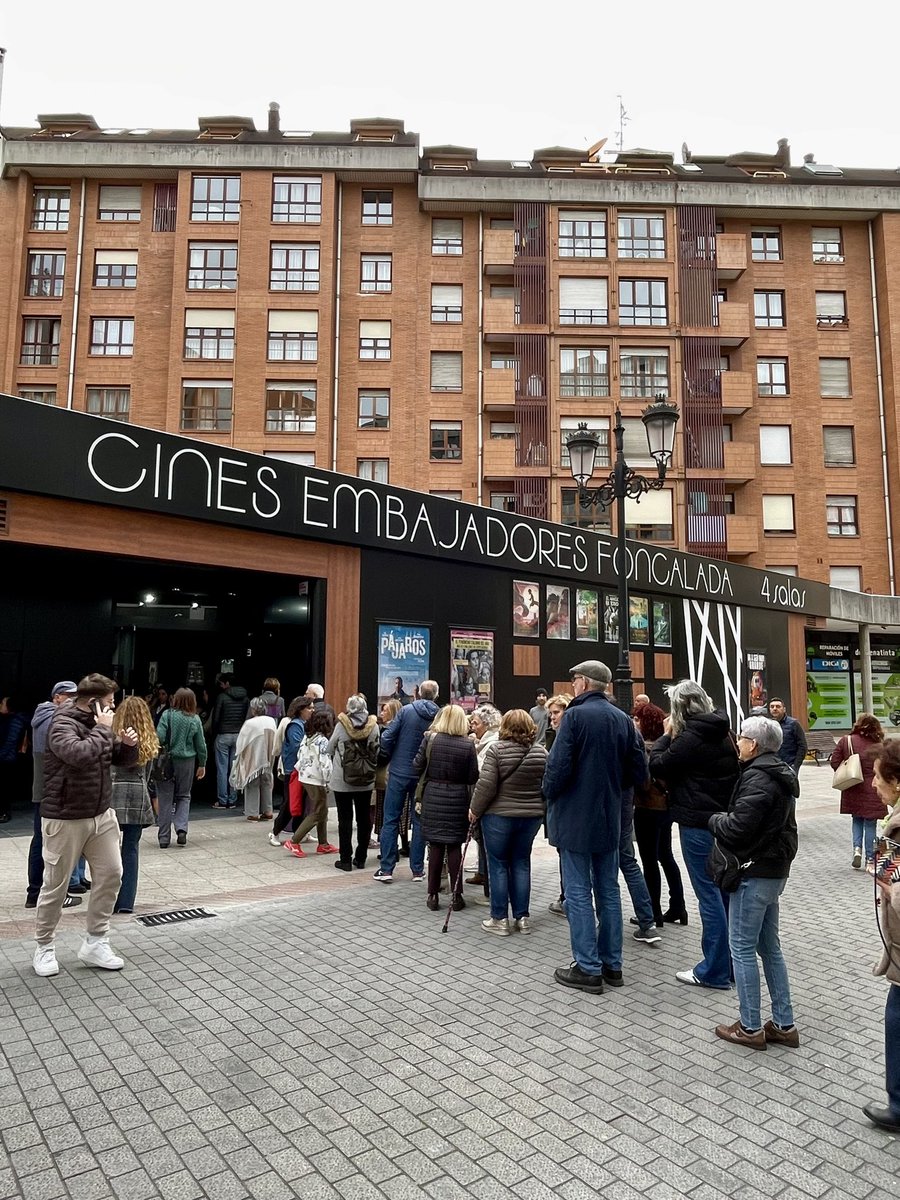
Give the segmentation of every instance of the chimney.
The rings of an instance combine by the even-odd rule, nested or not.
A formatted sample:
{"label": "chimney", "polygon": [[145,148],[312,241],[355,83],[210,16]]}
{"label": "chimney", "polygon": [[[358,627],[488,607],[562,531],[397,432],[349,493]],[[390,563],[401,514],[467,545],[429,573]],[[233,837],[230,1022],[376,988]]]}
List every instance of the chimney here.
{"label": "chimney", "polygon": [[273,101],[269,103],[268,118],[268,132],[273,133],[280,132],[280,107],[278,103]]}
{"label": "chimney", "polygon": [[806,153],[803,158],[804,164],[815,164],[815,160],[814,153]]}

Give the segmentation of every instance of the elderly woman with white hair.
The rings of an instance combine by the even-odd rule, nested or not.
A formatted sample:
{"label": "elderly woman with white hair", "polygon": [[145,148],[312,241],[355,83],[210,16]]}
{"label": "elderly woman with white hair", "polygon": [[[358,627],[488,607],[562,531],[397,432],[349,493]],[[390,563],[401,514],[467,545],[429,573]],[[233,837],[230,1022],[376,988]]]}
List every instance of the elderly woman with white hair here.
{"label": "elderly woman with white hair", "polygon": [[[709,818],[709,829],[720,845],[736,859],[740,867],[737,885],[730,897],[728,916],[730,945],[739,1004],[740,1019],[730,1025],[717,1025],[716,1036],[731,1043],[765,1051],[768,1043],[799,1047],[799,1034],[794,1024],[788,975],[779,939],[779,899],[785,888],[798,845],[795,804],[800,788],[796,773],[778,757],[783,735],[779,723],[759,715],[744,720],[738,740],[741,774],[727,813],[716,813]],[[772,1020],[762,1023],[760,981],[757,954],[762,962],[772,1006]]]}
{"label": "elderly woman with white hair", "polygon": [[273,815],[273,802],[272,797],[273,777],[272,768],[276,727],[275,719],[267,715],[267,700],[258,696],[250,701],[248,715],[239,732],[235,748],[235,758],[230,777],[231,786],[237,791],[243,791],[245,816],[248,821],[272,820]]}
{"label": "elderly woman with white hair", "polygon": [[725,712],[715,710],[711,698],[698,683],[685,679],[668,690],[671,707],[670,716],[665,720],[665,735],[654,743],[649,755],[650,776],[667,784],[670,815],[679,826],[681,849],[700,911],[702,960],[695,966],[675,973],[679,983],[729,990],[732,976],[725,895],[707,875],[706,864],[713,840],[708,828],[709,816],[726,810],[739,774],[737,751]]}

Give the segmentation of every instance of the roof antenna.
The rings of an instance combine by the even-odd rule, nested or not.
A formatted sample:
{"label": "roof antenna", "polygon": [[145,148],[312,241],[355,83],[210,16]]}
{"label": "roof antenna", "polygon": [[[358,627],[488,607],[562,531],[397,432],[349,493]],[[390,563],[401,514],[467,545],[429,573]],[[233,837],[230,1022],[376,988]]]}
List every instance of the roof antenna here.
{"label": "roof antenna", "polygon": [[619,102],[619,127],[617,137],[617,149],[621,152],[624,146],[624,128],[625,124],[630,123],[630,118],[628,115],[623,103],[623,98],[621,94],[616,96]]}

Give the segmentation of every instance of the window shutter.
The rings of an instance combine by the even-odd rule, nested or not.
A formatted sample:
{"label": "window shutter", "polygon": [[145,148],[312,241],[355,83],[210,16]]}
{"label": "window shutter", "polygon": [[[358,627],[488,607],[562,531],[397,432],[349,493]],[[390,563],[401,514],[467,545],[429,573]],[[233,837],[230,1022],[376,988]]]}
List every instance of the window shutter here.
{"label": "window shutter", "polygon": [[138,250],[97,250],[95,253],[95,265],[136,265],[138,262]]}
{"label": "window shutter", "polygon": [[140,211],[141,205],[141,194],[142,190],[140,186],[121,186],[101,185],[100,189],[99,208],[103,210],[130,211]]}
{"label": "window shutter", "polygon": [[438,218],[433,218],[432,229],[432,234],[434,239],[457,239],[462,238],[463,224],[461,219]]}
{"label": "window shutter", "polygon": [[650,492],[646,494],[638,501],[634,499],[626,498],[625,503],[625,517],[626,525],[672,525],[673,517],[672,490],[664,489],[658,492]]}
{"label": "window shutter", "polygon": [[391,334],[391,321],[384,321],[364,320],[360,322],[360,337],[371,338],[390,338]]}
{"label": "window shutter", "polygon": [[765,531],[782,532],[794,532],[794,507],[792,495],[769,495],[762,497],[763,523]]}
{"label": "window shutter", "polygon": [[431,358],[431,384],[434,389],[460,389],[462,385],[462,355],[458,352],[433,352]]}
{"label": "window shutter", "polygon": [[839,227],[813,227],[811,232],[812,234],[812,241],[818,243],[840,243],[841,239],[841,231]]}
{"label": "window shutter", "polygon": [[606,213],[602,211],[560,211],[558,215],[560,221],[581,222],[605,222],[606,218]]}
{"label": "window shutter", "polygon": [[606,278],[569,277],[560,279],[559,305],[561,309],[604,309],[608,307],[608,282]]}
{"label": "window shutter", "polygon": [[773,426],[760,426],[759,430],[760,446],[760,460],[762,464],[790,464],[792,460],[791,453],[791,431],[789,426],[783,425]]}
{"label": "window shutter", "polygon": [[235,325],[235,310],[216,309],[212,310],[188,309],[185,313],[185,327],[201,327],[210,328],[233,329]]}
{"label": "window shutter", "polygon": [[268,332],[318,332],[318,311],[293,311],[271,310],[268,315]]}
{"label": "window shutter", "polygon": [[831,566],[829,583],[831,587],[857,591],[861,591],[861,568],[857,566]]}
{"label": "window shutter", "polygon": [[841,358],[819,358],[820,394],[824,397],[832,396],[837,397],[849,396],[850,390],[849,359]]}
{"label": "window shutter", "polygon": [[623,448],[627,463],[632,466],[655,465],[655,461],[650,453],[646,430],[643,421],[639,418],[621,418],[624,429]]}
{"label": "window shutter", "polygon": [[447,307],[462,307],[462,285],[443,285],[433,284],[431,291],[431,298],[432,306]]}
{"label": "window shutter", "polygon": [[838,426],[836,427],[824,427],[824,460],[827,465],[835,465],[848,466],[855,464],[854,448],[853,428],[849,426]]}
{"label": "window shutter", "polygon": [[816,292],[816,315],[822,317],[845,317],[845,294],[841,292]]}

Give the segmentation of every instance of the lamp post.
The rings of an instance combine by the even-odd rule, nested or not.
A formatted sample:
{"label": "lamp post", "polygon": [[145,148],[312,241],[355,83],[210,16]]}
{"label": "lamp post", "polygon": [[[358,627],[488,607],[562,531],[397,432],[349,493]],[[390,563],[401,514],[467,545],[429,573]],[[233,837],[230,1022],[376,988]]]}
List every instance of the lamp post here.
{"label": "lamp post", "polygon": [[614,431],[616,454],[614,467],[605,481],[593,490],[589,488],[600,443],[596,433],[589,431],[584,421],[567,439],[572,475],[579,487],[578,502],[581,507],[609,509],[615,501],[617,518],[616,545],[616,565],[618,580],[618,662],[614,675],[615,702],[627,713],[631,709],[633,684],[630,667],[630,623],[625,530],[625,498],[639,500],[647,491],[662,489],[674,449],[675,430],[679,417],[678,407],[663,395],[655,395],[653,403],[642,412],[650,452],[657,465],[657,478],[649,478],[637,474],[626,462],[623,443],[624,433],[620,410],[616,407]]}

